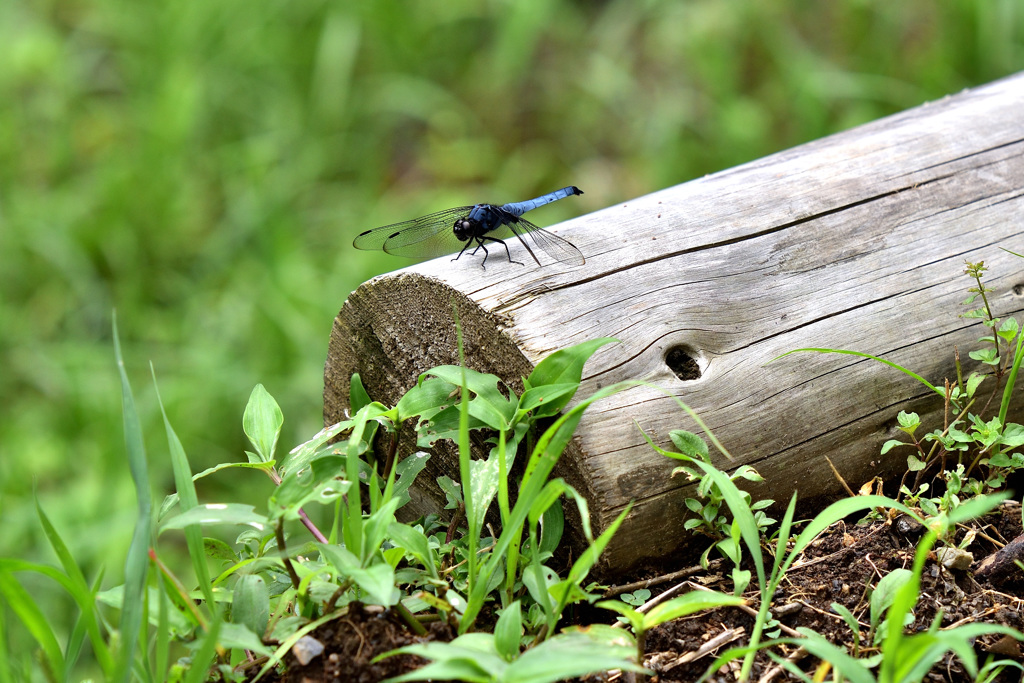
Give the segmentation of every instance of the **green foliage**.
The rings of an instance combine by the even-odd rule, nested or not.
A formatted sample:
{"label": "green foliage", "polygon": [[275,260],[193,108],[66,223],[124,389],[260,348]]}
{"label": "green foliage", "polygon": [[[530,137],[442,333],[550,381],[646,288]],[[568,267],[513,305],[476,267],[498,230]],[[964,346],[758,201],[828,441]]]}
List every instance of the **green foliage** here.
{"label": "green foliage", "polygon": [[[870,358],[896,369],[913,378],[945,400],[944,428],[934,430],[919,438],[917,434],[922,419],[916,413],[900,411],[897,416],[897,427],[906,437],[888,440],[881,446],[881,454],[885,455],[898,448],[911,448],[915,451],[907,456],[907,470],[915,474],[912,485],[901,484],[900,494],[931,517],[950,512],[960,505],[964,496],[975,496],[1000,490],[1009,476],[1024,466],[1024,453],[1014,451],[1024,445],[1024,425],[1005,421],[1019,368],[1024,358],[1024,337],[1015,318],[1000,319],[993,315],[987,296],[992,290],[983,284],[982,275],[987,269],[983,262],[967,262],[965,274],[977,283],[969,289],[970,295],[963,303],[970,306],[980,299],[984,305],[961,315],[978,321],[996,333],[980,337],[981,348],[971,352],[970,357],[989,367],[990,373],[973,372],[964,380],[959,354],[955,354],[956,378],[939,388],[915,373],[884,359],[854,351],[815,348],[797,349],[778,358],[800,351],[848,354]],[[979,397],[978,392],[987,377],[992,377],[993,391],[985,406],[996,396],[1004,379],[999,414],[986,419],[970,411]],[[923,478],[930,473],[944,485],[937,490]]]}
{"label": "green foliage", "polygon": [[[610,338],[565,349],[538,363],[521,397],[491,376],[460,367],[434,368],[392,408],[367,400],[348,420],[325,429],[278,461],[275,449],[284,417],[275,399],[259,384],[252,392],[241,422],[254,448],[241,470],[223,463],[193,477],[183,448],[168,420],[165,429],[180,490],[165,499],[154,521],[147,498],[140,496],[140,526],[146,533],[131,548],[143,558],[126,583],[101,592],[90,586],[40,506],[39,519],[66,571],[17,560],[0,560],[0,593],[24,629],[37,643],[50,674],[60,679],[75,666],[87,634],[108,678],[133,676],[148,680],[203,680],[212,666],[229,679],[238,677],[231,669],[249,652],[268,656],[261,671],[269,671],[299,638],[341,613],[353,601],[378,605],[393,612],[415,632],[426,633],[419,618],[447,618],[464,636],[447,648],[427,646],[437,670],[472,666],[496,680],[544,681],[610,668],[642,669],[628,661],[631,648],[609,642],[601,630],[556,634],[558,623],[567,605],[598,599],[583,583],[631,507],[595,538],[591,535],[586,501],[563,480],[549,477],[583,412],[594,401],[622,388],[615,385],[579,402],[525,446],[523,435],[536,431],[537,420],[566,405],[578,387],[585,361]],[[457,429],[447,429],[460,443],[461,483],[446,483],[457,513],[446,534],[429,518],[403,525],[394,513],[410,499],[407,491],[429,456],[421,452],[406,454],[395,462],[375,463],[372,442],[378,434],[389,444],[404,421],[432,440],[448,416],[457,395]],[[41,609],[14,574],[28,571],[57,580],[81,608],[76,633],[65,648]],[[259,508],[244,502],[199,503],[193,479],[215,474],[242,477],[261,471],[276,485]],[[562,499],[575,502],[590,544],[561,577],[546,564],[562,539]],[[122,373],[128,455],[139,487],[148,492],[145,455],[130,388],[117,347]],[[192,589],[162,561],[157,541],[181,529],[192,552],[196,589]],[[484,459],[472,459],[467,446],[471,417],[476,428],[497,431],[496,446]],[[529,453],[517,498],[509,501],[508,472],[520,443]],[[490,603],[502,613],[493,635],[471,633],[482,610]],[[484,536],[482,519],[497,498],[503,528],[497,539]],[[335,514],[329,539],[305,511],[318,506]],[[122,628],[115,634],[98,610],[100,605],[120,611]],[[170,665],[171,654],[186,646],[193,652],[190,666]],[[236,530],[233,544],[203,535],[219,527]],[[468,642],[477,653],[472,663],[452,654]],[[271,637],[282,644],[273,651],[261,641]],[[213,579],[208,562],[220,566]]]}
{"label": "green foliage", "polygon": [[746,604],[745,600],[737,596],[732,596],[712,591],[693,591],[658,604],[646,612],[642,612],[618,600],[609,600],[598,602],[596,606],[617,612],[632,629],[636,639],[636,650],[637,662],[642,662],[645,649],[646,634],[655,626],[684,616],[725,606],[733,606]]}

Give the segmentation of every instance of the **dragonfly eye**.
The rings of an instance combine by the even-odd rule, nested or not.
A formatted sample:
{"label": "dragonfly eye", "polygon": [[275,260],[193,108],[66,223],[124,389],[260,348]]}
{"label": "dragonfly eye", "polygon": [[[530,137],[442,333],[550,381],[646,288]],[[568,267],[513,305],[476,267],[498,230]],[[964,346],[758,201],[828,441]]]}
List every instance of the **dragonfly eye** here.
{"label": "dragonfly eye", "polygon": [[462,241],[469,240],[471,228],[471,223],[468,218],[463,218],[455,221],[453,228],[455,236]]}

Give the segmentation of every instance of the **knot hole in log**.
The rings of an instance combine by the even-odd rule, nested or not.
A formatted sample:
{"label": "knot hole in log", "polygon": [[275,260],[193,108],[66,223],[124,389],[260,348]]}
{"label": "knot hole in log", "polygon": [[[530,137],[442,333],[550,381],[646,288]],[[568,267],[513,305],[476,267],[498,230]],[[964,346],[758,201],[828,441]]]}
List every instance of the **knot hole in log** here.
{"label": "knot hole in log", "polygon": [[681,345],[676,345],[669,348],[665,356],[665,363],[680,380],[687,381],[699,379],[701,376],[701,370],[700,365],[697,360],[698,353],[689,347]]}

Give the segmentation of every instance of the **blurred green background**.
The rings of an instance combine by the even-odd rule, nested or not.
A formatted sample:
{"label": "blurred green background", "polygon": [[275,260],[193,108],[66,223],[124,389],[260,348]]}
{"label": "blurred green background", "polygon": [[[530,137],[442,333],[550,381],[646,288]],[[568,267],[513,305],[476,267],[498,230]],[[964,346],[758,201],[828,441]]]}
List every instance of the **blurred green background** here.
{"label": "blurred green background", "polygon": [[[152,361],[169,415],[197,471],[218,462],[243,458],[242,410],[253,384],[262,381],[281,404],[287,418],[281,445],[288,449],[321,427],[322,372],[331,321],[349,292],[372,275],[409,264],[401,259],[353,250],[350,240],[364,229],[463,203],[519,200],[574,183],[587,194],[549,207],[537,219],[544,225],[707,174],[1024,69],[1024,5],[1018,0],[796,1],[514,0],[428,2],[289,0],[174,0],[1,0],[0,14],[0,555],[52,561],[34,516],[33,488],[79,560],[93,571],[105,564],[109,584],[118,581],[134,515],[134,497],[124,459],[120,396],[111,341],[111,311],[116,308],[125,355],[147,434],[156,501],[172,489],[165,442],[148,365]],[[265,476],[245,473],[202,482],[200,497],[249,499],[267,487]]]}

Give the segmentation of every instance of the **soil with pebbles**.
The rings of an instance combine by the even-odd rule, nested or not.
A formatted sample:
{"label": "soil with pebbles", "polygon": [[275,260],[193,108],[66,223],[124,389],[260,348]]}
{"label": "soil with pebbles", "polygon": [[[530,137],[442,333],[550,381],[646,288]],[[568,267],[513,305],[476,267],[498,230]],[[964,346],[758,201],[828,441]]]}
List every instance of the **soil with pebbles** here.
{"label": "soil with pebbles", "polygon": [[[809,627],[837,644],[851,649],[855,637],[845,622],[830,607],[834,601],[847,607],[863,625],[859,635],[863,655],[868,640],[867,622],[870,590],[882,576],[898,568],[910,568],[922,529],[889,521],[861,525],[851,522],[837,522],[817,538],[788,572],[774,598],[773,608],[785,628]],[[342,618],[324,625],[310,634],[325,649],[303,665],[292,652],[287,655],[285,670],[261,680],[300,683],[352,682],[369,683],[384,680],[424,665],[423,659],[407,655],[372,661],[378,654],[415,642],[453,639],[455,630],[447,624],[433,623],[426,636],[415,636],[392,614],[356,605]],[[945,627],[969,623],[997,623],[1024,631],[1024,582],[1012,575],[996,585],[977,578],[970,570],[945,569],[933,556],[926,566],[910,632],[927,629],[941,609],[940,624]],[[648,634],[644,664],[653,672],[650,681],[686,682],[699,680],[722,650],[746,644],[754,618],[738,608],[724,608],[664,623]],[[1005,504],[975,527],[975,537],[966,549],[974,555],[973,565],[1022,533],[1020,505]],[[1019,642],[996,635],[978,638],[974,644],[980,663],[992,656],[1023,660]],[[763,650],[755,661],[751,680],[766,682],[799,680],[781,668]],[[948,657],[932,670],[928,680],[957,682],[971,680],[957,659]],[[714,589],[731,592],[729,570],[721,565],[717,572],[698,572],[685,580]],[[777,645],[774,654],[792,659],[803,671],[813,673],[821,663],[812,656],[801,656],[796,645]],[[614,622],[606,611],[584,609],[575,613],[579,623]],[[739,661],[716,670],[709,680],[719,683],[735,682]],[[586,681],[630,681],[632,677],[613,672],[586,677]],[[669,589],[686,590],[678,581],[651,585],[652,597]],[[757,593],[749,590],[750,607],[757,608]],[[632,580],[657,579],[652,575],[640,575]],[[1020,680],[1019,673],[1005,680]],[[958,531],[960,540],[969,530]]]}

